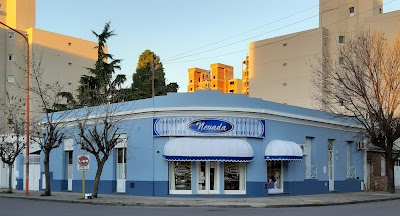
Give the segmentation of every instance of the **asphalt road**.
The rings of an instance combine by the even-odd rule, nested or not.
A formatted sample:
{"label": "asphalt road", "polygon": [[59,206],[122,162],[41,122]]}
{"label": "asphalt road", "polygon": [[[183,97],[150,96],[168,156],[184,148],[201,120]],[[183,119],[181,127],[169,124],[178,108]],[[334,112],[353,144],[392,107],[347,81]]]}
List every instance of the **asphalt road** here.
{"label": "asphalt road", "polygon": [[400,211],[400,200],[372,203],[359,204],[335,206],[317,207],[285,208],[196,208],[190,208],[186,207],[180,208],[174,208],[170,207],[162,208],[133,207],[115,206],[103,206],[53,202],[38,201],[18,199],[14,199],[0,198],[0,216],[46,216],[50,215],[63,216],[89,216],[93,215],[100,216],[129,216],[133,215],[138,216],[153,216],[157,215],[170,216],[195,216],[199,215],[216,216],[259,216],[271,215],[290,216],[307,216],[311,215],[320,216],[338,216],[336,215],[344,216],[348,215],[353,216],[366,216],[397,215]]}

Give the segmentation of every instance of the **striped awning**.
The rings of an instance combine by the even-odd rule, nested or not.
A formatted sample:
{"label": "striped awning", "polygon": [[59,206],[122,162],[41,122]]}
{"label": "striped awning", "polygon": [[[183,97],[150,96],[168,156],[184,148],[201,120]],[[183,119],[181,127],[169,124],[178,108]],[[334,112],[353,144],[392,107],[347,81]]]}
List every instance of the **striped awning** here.
{"label": "striped awning", "polygon": [[252,161],[254,157],[254,153],[252,148],[250,144],[245,141],[241,139],[235,138],[198,138],[187,137],[183,138],[175,138],[170,140],[165,144],[164,149],[164,153],[163,158],[169,161],[206,161],[241,162],[248,162]]}
{"label": "striped awning", "polygon": [[265,160],[270,161],[301,161],[303,158],[303,154],[302,150],[300,146],[294,142],[290,141],[278,140],[273,140],[268,143],[268,144],[265,151]]}

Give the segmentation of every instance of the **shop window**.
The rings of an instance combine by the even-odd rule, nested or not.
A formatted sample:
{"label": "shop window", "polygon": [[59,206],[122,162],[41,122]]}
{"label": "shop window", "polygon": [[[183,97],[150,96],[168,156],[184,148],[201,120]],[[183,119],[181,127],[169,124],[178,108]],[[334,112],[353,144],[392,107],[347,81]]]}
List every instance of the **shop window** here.
{"label": "shop window", "polygon": [[245,177],[245,163],[235,163],[228,162],[224,163],[224,193],[227,194],[245,194],[245,186],[246,182]]}
{"label": "shop window", "polygon": [[190,161],[174,161],[169,163],[170,165],[169,171],[170,175],[169,181],[170,187],[170,194],[190,194],[192,193],[191,189],[192,185],[192,172],[191,165],[192,165]]}
{"label": "shop window", "polygon": [[267,183],[268,193],[282,193],[283,191],[283,186],[282,165],[282,161],[268,161],[267,164]]}

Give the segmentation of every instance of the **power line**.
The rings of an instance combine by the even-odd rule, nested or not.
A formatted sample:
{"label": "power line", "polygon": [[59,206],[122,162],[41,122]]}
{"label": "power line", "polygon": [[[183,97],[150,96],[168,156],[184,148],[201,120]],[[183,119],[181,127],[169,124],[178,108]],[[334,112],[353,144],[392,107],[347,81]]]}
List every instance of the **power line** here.
{"label": "power line", "polygon": [[[188,55],[171,59],[163,62],[167,63],[176,60],[185,58],[196,55],[212,51],[227,47],[232,45],[246,41],[254,38],[268,34],[276,31],[279,30],[295,25],[314,18],[317,17],[318,17],[323,13],[319,13],[317,14],[306,18],[293,23],[291,23],[282,27],[277,28],[267,32],[260,34],[247,38],[234,42],[221,46],[203,51]],[[347,3],[345,4],[332,9],[330,10],[335,10],[337,9],[353,3],[356,1],[351,1],[353,2]]]}
{"label": "power line", "polygon": [[[164,64],[183,63],[197,61],[208,59],[217,58],[219,57],[231,55],[239,53],[244,52],[266,46],[281,42],[297,37],[308,34],[315,31],[321,29],[319,28],[314,28],[316,29],[307,30],[303,32],[298,33],[290,37],[287,37],[283,39],[268,43],[264,44],[251,48],[250,48],[243,50],[236,51],[224,54],[208,57],[201,58],[189,60],[173,62],[174,61],[164,63]],[[346,18],[333,23],[329,24],[323,27],[325,27],[330,26],[344,21],[349,19],[352,17],[348,17]],[[354,16],[358,16],[365,13],[373,10],[377,8],[381,7],[381,6],[377,6],[373,8],[359,13]],[[386,5],[398,0],[392,0],[388,2],[383,4],[382,6],[385,5]]]}
{"label": "power line", "polygon": [[165,58],[164,60],[166,61],[170,61],[170,59],[173,59],[180,56],[199,50],[216,44],[229,40],[248,33],[259,29],[269,25],[271,25],[281,21],[297,15],[312,9],[316,7],[320,7],[320,6],[330,2],[334,0],[330,0],[328,1],[317,5],[295,13],[285,17],[275,20],[271,22],[257,27],[241,33],[235,35],[218,41],[212,43],[192,50],[187,51],[177,55]]}

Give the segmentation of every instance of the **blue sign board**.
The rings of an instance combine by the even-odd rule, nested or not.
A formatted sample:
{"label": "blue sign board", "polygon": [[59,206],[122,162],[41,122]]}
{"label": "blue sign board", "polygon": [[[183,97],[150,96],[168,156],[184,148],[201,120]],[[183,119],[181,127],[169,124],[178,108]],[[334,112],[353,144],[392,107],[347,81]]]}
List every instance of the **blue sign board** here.
{"label": "blue sign board", "polygon": [[205,119],[201,120],[195,120],[189,123],[188,126],[189,130],[190,130],[196,133],[205,134],[217,134],[226,133],[232,131],[234,127],[233,124],[229,122],[224,120],[214,119]]}
{"label": "blue sign board", "polygon": [[173,117],[169,118],[153,118],[153,135],[156,136],[223,136],[246,137],[256,137],[261,138],[265,137],[265,120],[256,119],[250,118],[204,118],[182,117]]}

